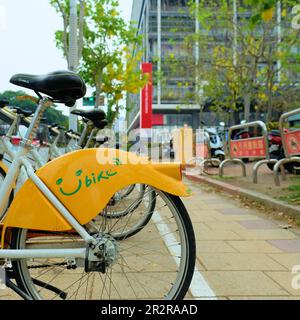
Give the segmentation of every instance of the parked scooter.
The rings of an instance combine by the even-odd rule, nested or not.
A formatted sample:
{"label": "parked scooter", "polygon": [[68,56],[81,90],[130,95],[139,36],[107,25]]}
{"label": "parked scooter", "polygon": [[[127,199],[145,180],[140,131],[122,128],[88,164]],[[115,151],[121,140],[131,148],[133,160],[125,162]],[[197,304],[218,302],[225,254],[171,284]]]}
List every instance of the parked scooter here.
{"label": "parked scooter", "polygon": [[[203,129],[208,133],[210,140],[211,157],[214,159],[217,159],[221,161],[221,162],[225,160],[224,144],[217,129],[212,127],[211,128],[207,128]],[[215,163],[212,161],[213,166],[218,166],[219,164],[220,163]]]}
{"label": "parked scooter", "polygon": [[[286,157],[283,148],[281,135],[279,130],[273,130],[269,133],[268,137],[269,143],[269,148],[270,158],[273,159],[280,160]],[[292,174],[295,174],[299,175],[300,173],[300,169],[298,168],[299,164],[297,163],[288,163],[284,165],[284,166],[287,171]],[[274,167],[274,164],[267,164],[269,169],[273,171]]]}

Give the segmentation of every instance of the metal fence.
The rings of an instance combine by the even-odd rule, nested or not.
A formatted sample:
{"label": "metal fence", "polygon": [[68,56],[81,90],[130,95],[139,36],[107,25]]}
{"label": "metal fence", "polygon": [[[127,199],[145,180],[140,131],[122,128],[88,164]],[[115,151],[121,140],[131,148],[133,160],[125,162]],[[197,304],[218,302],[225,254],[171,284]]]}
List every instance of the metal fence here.
{"label": "metal fence", "polygon": [[285,158],[280,160],[275,164],[274,169],[274,178],[276,186],[280,186],[280,180],[279,176],[281,172],[283,180],[286,180],[286,176],[285,172],[284,165],[290,163],[300,163],[300,129],[294,130],[285,130],[284,126],[287,120],[292,116],[299,115],[300,113],[300,108],[292,111],[282,114],[279,121],[279,128],[281,136],[283,149],[285,154]]}
{"label": "metal fence", "polygon": [[[270,158],[269,150],[268,135],[267,129],[265,123],[261,121],[255,121],[239,125],[233,126],[229,129],[228,137],[229,159],[223,161],[220,166],[219,171],[219,176],[223,178],[224,172],[224,168],[227,164],[231,163],[235,163],[240,164],[242,168],[242,172],[244,177],[247,175],[246,166],[243,159],[257,159],[262,158],[262,160],[258,161],[253,168],[253,182],[256,183],[258,182],[258,170],[262,165],[270,163],[275,163],[278,161]],[[245,139],[240,134],[240,138],[237,139],[232,135],[236,132],[241,133],[243,129],[246,134],[248,131],[248,135]],[[249,133],[251,127],[255,133],[252,137]]]}

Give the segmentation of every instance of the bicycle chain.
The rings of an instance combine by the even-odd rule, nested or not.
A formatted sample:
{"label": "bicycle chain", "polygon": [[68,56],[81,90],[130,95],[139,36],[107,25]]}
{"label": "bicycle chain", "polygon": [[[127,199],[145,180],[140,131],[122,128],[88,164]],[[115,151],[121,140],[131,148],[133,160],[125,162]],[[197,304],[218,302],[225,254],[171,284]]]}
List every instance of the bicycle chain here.
{"label": "bicycle chain", "polygon": [[46,268],[56,266],[65,266],[69,265],[65,262],[61,263],[59,263],[48,265],[32,266],[28,266],[28,269],[35,269]]}

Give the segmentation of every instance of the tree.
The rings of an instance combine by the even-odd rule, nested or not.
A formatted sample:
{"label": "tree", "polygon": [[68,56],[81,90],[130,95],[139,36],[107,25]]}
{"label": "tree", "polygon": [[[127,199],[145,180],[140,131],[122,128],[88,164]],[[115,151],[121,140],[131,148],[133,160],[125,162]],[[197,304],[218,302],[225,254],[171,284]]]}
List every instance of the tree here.
{"label": "tree", "polygon": [[[38,103],[38,99],[34,97],[29,95],[22,91],[6,91],[2,93],[0,93],[0,99],[7,101],[8,101],[10,106],[22,108],[26,110],[36,111],[35,110],[36,108]],[[67,117],[62,114],[63,113],[59,111],[54,108],[47,108],[44,114],[44,115],[46,119],[47,123],[51,124],[52,123],[56,123],[60,125],[65,126],[67,125],[68,121]]]}
{"label": "tree", "polygon": [[[63,51],[63,54],[67,61],[68,67],[70,67],[69,60],[69,20],[70,4],[70,0],[50,0],[50,4],[54,7],[56,11],[61,17],[63,21],[63,30],[56,31],[55,36],[56,43],[57,47]],[[85,25],[84,19],[86,14],[87,9],[86,6],[87,4],[85,0],[79,0],[78,11],[78,61],[77,66],[82,57],[83,41],[83,37]]]}
{"label": "tree", "polygon": [[[108,116],[110,124],[115,120],[123,106],[123,95],[126,90],[129,93],[137,93],[145,84],[147,80],[141,73],[138,66],[141,57],[137,49],[141,40],[135,29],[125,23],[118,11],[118,1],[104,0],[81,0],[79,10],[82,13],[79,19],[79,46],[81,60],[79,62],[79,71],[87,84],[94,88],[96,97],[95,107],[99,107],[100,103],[101,95],[107,96]],[[51,4],[55,6],[62,16],[64,21],[64,30],[56,32],[57,45],[66,55],[68,46],[68,25],[65,21],[69,7],[69,0],[51,0]],[[136,55],[129,53],[129,51],[136,51]]]}
{"label": "tree", "polygon": [[[237,13],[238,19],[236,19],[233,1],[200,0],[197,6],[193,0],[189,4],[191,17],[197,17],[200,25],[199,32],[190,34],[181,45],[199,51],[199,59],[185,59],[183,63],[181,59],[177,59],[170,54],[173,70],[177,73],[184,64],[184,70],[181,74],[181,79],[177,85],[179,91],[185,81],[192,81],[194,85],[194,96],[192,100],[201,106],[205,97],[212,101],[214,110],[231,110],[236,111],[240,108],[241,102],[244,107],[244,120],[249,120],[251,104],[256,103],[256,108],[266,113],[267,122],[271,120],[275,101],[283,100],[278,98],[295,92],[296,72],[299,68],[299,55],[296,49],[299,45],[299,32],[292,29],[287,17],[289,10],[295,1],[283,1],[280,8],[281,16],[277,14],[278,0],[245,0],[241,6],[241,1],[237,0]],[[277,32],[282,28],[282,36]],[[187,97],[191,100],[189,92]]]}

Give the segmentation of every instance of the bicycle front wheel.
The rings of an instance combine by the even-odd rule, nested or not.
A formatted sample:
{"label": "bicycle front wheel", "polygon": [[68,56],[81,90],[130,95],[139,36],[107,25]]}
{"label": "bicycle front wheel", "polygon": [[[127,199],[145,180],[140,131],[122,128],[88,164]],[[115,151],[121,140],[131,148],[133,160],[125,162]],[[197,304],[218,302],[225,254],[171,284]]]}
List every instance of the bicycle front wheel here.
{"label": "bicycle front wheel", "polygon": [[[85,299],[89,300],[118,299],[181,299],[185,297],[192,279],[195,263],[195,237],[189,216],[180,198],[163,192],[155,190],[156,194],[156,207],[148,223],[135,235],[121,240],[115,240],[115,260],[106,268],[105,272],[86,272],[85,265],[86,260],[76,259],[70,266],[70,256],[63,259],[25,259],[12,262],[17,284],[21,289],[35,299]],[[85,247],[84,243],[77,234],[45,233],[22,229],[14,229],[12,235],[11,249],[35,249]],[[99,236],[113,238],[114,231],[118,229],[118,220],[109,227],[99,231]]]}

